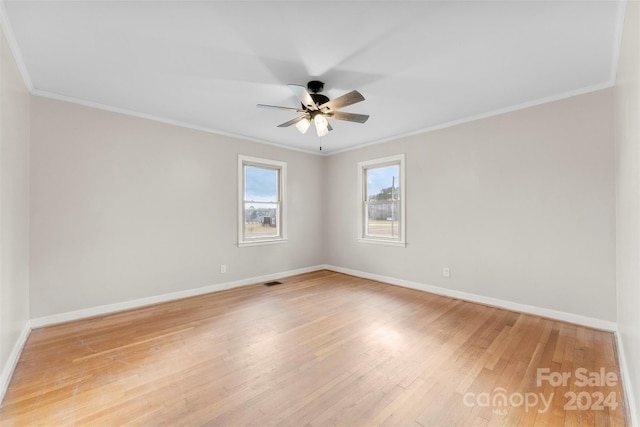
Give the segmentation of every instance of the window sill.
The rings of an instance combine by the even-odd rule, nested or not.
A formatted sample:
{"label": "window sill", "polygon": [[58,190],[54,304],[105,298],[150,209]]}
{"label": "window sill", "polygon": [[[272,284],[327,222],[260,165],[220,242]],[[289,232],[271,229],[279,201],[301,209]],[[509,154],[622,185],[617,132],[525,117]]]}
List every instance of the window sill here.
{"label": "window sill", "polygon": [[263,240],[247,241],[240,242],[238,243],[238,247],[256,246],[266,245],[279,244],[287,243],[289,241],[286,239],[271,239],[267,240]]}
{"label": "window sill", "polygon": [[406,242],[379,239],[367,238],[359,238],[357,242],[361,243],[391,246],[402,247],[406,247]]}

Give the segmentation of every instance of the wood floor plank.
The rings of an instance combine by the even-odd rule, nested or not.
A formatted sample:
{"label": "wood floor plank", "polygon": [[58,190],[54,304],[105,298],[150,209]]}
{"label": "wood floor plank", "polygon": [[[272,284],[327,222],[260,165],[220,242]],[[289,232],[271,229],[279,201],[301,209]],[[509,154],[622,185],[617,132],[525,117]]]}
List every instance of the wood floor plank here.
{"label": "wood floor plank", "polygon": [[[620,379],[615,339],[611,333],[412,290],[329,271],[320,271],[282,279],[283,284],[272,287],[254,285],[38,329],[29,336],[0,411],[0,424],[10,426],[35,425],[236,425],[453,426],[493,426],[628,425],[627,411],[620,380],[612,386],[577,386],[576,369],[612,372]],[[614,393],[616,404],[599,408],[585,407],[587,396]],[[565,384],[538,383],[538,369],[547,369],[549,373],[573,375]],[[549,399],[549,407],[519,405],[519,397],[533,399],[533,395]],[[580,409],[566,409],[566,393],[583,393]]]}

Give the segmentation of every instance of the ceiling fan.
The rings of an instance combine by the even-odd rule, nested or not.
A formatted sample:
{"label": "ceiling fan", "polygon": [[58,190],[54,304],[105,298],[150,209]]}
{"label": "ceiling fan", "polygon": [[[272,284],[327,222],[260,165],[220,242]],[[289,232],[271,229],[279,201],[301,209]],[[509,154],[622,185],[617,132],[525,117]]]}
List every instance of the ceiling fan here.
{"label": "ceiling fan", "polygon": [[277,127],[287,127],[295,124],[298,130],[304,134],[309,128],[313,120],[318,136],[323,136],[333,129],[327,120],[328,118],[361,123],[365,123],[369,117],[368,115],[342,112],[336,110],[362,101],[365,99],[358,91],[354,90],[346,94],[331,100],[326,96],[320,93],[324,87],[324,82],[314,80],[308,82],[307,87],[293,84],[288,85],[301,102],[303,108],[297,108],[285,107],[261,104],[257,104],[258,108],[285,110],[301,113],[298,117],[281,124]]}

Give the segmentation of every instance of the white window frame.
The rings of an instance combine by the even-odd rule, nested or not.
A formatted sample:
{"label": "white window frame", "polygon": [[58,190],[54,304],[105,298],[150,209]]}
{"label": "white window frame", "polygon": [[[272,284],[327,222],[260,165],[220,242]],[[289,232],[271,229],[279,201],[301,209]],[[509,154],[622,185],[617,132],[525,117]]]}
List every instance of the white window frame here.
{"label": "white window frame", "polygon": [[[362,243],[367,243],[406,247],[406,196],[405,173],[405,154],[400,154],[392,156],[364,161],[358,163],[358,195],[359,199],[358,222],[358,241]],[[368,236],[366,233],[366,220],[365,216],[368,214],[366,196],[366,189],[365,170],[375,168],[383,167],[393,165],[399,165],[399,188],[400,192],[399,209],[399,234],[398,238],[387,238],[375,236]]]}
{"label": "white window frame", "polygon": [[[242,155],[238,155],[238,247],[270,244],[287,243],[287,193],[286,189],[287,177],[287,166],[286,162],[272,160]],[[245,194],[245,166],[251,166],[278,170],[278,200],[273,202],[279,205],[279,216],[276,221],[279,233],[275,236],[251,238],[246,238],[244,234],[245,216],[245,202],[252,202],[244,200]]]}

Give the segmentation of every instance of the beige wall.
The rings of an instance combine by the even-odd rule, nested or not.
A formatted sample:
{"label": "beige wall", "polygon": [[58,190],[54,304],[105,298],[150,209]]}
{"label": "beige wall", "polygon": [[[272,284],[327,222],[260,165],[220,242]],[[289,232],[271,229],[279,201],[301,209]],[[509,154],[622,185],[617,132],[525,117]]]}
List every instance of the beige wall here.
{"label": "beige wall", "polygon": [[[3,377],[7,372],[10,355],[19,343],[20,333],[29,322],[29,290],[28,253],[29,231],[28,227],[29,207],[29,94],[24,84],[2,30],[0,32],[0,227],[0,368],[3,372],[2,383],[9,378]],[[0,395],[2,395],[6,384],[0,383]]]}
{"label": "beige wall", "polygon": [[[322,263],[609,321],[616,321],[613,114],[613,90],[605,90],[324,158],[37,97],[32,98],[31,183],[31,316],[35,318],[306,267]],[[236,173],[238,153],[289,162],[289,244],[240,248],[236,247]],[[360,161],[400,153],[407,154],[408,247],[402,248],[356,243],[357,227],[356,164]],[[452,278],[444,279],[441,273],[444,266],[451,268]],[[229,272],[221,276],[218,266],[225,263]]]}
{"label": "beige wall", "polygon": [[[320,194],[322,187],[322,157],[178,127],[34,96],[31,111],[32,132],[31,145],[31,316],[35,318],[196,288],[317,265],[322,262],[321,240],[323,225]],[[237,248],[237,164],[238,153],[288,162],[288,244]],[[220,274],[220,264],[227,264],[227,274]]]}
{"label": "beige wall", "polygon": [[[335,155],[326,159],[325,215],[326,221],[325,260],[331,265],[523,304],[610,321],[616,320],[613,91],[608,89],[501,115]],[[357,162],[406,152],[407,248],[363,244],[356,241],[358,207],[356,178]],[[443,266],[451,268],[451,279],[442,277]]]}
{"label": "beige wall", "polygon": [[631,392],[629,402],[636,402],[633,409],[636,422],[640,422],[640,404],[636,403],[640,396],[640,121],[640,4],[636,2],[627,2],[623,38],[620,54],[615,92],[616,98],[616,157],[617,257],[617,284],[618,300],[617,309],[620,340],[622,345],[620,350],[627,362],[628,376],[627,390]]}

